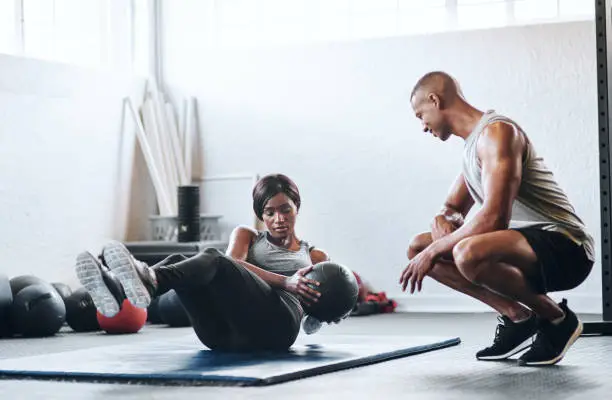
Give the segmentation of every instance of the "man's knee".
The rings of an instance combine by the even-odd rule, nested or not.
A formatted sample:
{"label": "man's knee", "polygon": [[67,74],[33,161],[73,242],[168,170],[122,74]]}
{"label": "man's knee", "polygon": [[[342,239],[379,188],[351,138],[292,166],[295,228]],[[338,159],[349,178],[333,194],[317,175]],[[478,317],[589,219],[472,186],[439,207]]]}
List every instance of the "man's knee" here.
{"label": "man's knee", "polygon": [[478,283],[481,270],[483,263],[483,253],[478,241],[471,238],[465,238],[455,245],[452,252],[454,261],[457,268],[465,278],[474,283]]}
{"label": "man's knee", "polygon": [[432,241],[431,233],[427,232],[416,235],[412,240],[411,240],[407,251],[407,255],[409,259],[413,258],[422,251],[430,245]]}

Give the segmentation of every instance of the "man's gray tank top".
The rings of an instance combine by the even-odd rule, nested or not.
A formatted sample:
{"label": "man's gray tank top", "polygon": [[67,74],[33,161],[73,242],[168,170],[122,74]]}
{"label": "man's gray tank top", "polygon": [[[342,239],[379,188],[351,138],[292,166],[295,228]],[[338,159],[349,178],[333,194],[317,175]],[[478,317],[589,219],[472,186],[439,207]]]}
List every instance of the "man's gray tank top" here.
{"label": "man's gray tank top", "polygon": [[[276,245],[268,241],[268,231],[259,231],[249,249],[247,256],[246,261],[258,267],[268,271],[286,276],[291,276],[300,269],[312,265],[312,261],[310,257],[310,251],[312,247],[305,241],[300,241],[300,249],[296,251],[287,249]],[[300,319],[303,315],[303,309],[298,298],[291,293],[285,290],[278,290],[281,297],[298,308],[300,313]]]}
{"label": "man's gray tank top", "polygon": [[477,153],[477,142],[486,126],[491,123],[501,121],[512,125],[525,139],[527,147],[524,153],[521,182],[517,197],[513,203],[510,228],[531,227],[563,233],[579,245],[583,245],[587,255],[592,262],[595,258],[594,241],[582,221],[576,214],[574,209],[565,193],[556,182],[553,174],[544,163],[542,158],[537,155],[534,146],[520,126],[508,117],[498,114],[492,110],[488,110],[482,117],[465,142],[463,157],[463,176],[470,193],[478,205],[482,205],[484,200],[481,172],[481,165]]}

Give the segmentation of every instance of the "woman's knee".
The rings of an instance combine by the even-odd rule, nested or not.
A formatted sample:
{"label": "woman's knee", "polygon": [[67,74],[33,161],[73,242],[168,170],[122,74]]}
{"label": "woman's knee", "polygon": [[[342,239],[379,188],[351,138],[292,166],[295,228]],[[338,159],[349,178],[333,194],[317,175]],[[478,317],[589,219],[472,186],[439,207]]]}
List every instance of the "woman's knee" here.
{"label": "woman's knee", "polygon": [[225,258],[225,256],[222,252],[215,248],[206,248],[196,255],[195,257],[201,260],[206,264],[214,265],[218,264],[221,259]]}
{"label": "woman's knee", "polygon": [[422,251],[430,245],[432,241],[431,233],[425,232],[414,236],[410,242],[407,252],[407,255],[409,259],[413,258]]}
{"label": "woman's knee", "polygon": [[171,255],[167,257],[164,261],[166,262],[164,263],[170,263],[172,264],[180,262],[186,260],[187,258],[185,255],[181,254],[171,254]]}

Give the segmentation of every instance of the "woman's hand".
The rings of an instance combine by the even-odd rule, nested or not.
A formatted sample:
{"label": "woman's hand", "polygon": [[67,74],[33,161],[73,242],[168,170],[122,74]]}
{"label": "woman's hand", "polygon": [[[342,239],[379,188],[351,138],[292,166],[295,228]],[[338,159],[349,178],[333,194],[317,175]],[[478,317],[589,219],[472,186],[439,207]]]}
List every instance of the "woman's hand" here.
{"label": "woman's hand", "polygon": [[301,269],[285,280],[284,289],[296,295],[307,305],[311,305],[311,302],[317,302],[320,294],[317,290],[310,287],[309,284],[316,286],[320,286],[319,282],[306,278],[304,275],[311,271],[314,266],[310,266]]}

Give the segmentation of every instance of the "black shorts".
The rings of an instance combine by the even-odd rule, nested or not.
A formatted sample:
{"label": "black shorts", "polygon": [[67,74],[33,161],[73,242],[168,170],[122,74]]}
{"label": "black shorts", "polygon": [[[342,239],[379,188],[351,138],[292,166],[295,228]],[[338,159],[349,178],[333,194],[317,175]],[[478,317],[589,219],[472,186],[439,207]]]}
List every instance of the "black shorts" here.
{"label": "black shorts", "polygon": [[593,262],[587,258],[587,254],[583,246],[577,244],[562,233],[527,227],[514,229],[522,234],[526,239],[538,257],[538,273],[527,278],[538,293],[558,292],[573,289],[583,282],[592,270]]}

